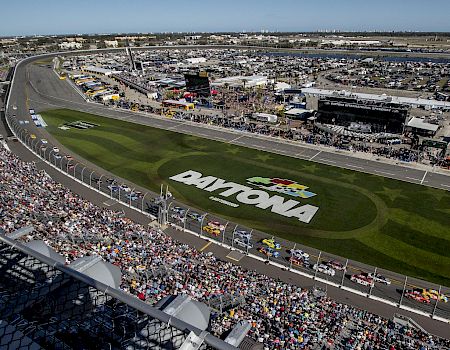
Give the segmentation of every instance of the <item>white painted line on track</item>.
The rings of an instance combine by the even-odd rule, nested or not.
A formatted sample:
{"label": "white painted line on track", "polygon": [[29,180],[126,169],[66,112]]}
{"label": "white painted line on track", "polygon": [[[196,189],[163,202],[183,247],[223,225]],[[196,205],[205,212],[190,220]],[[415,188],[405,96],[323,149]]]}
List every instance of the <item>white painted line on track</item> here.
{"label": "white painted line on track", "polygon": [[313,160],[315,157],[322,153],[322,151],[320,151],[317,153],[309,159],[309,161]]}
{"label": "white painted line on track", "polygon": [[228,141],[228,143],[232,143],[236,141],[245,136],[246,135],[241,135],[235,138],[230,141]]}
{"label": "white painted line on track", "polygon": [[420,183],[421,179],[420,179],[409,177],[404,177],[407,179],[415,181],[419,181]]}
{"label": "white painted line on track", "polygon": [[329,160],[325,158],[318,158],[318,160],[334,164],[338,163],[337,162],[332,160]]}
{"label": "white painted line on track", "polygon": [[167,128],[167,130],[171,130],[183,125],[184,124],[177,124],[177,125]]}
{"label": "white painted line on track", "polygon": [[426,171],[420,183],[423,184],[424,181],[426,176],[428,173],[428,171]]}
{"label": "white painted line on track", "polygon": [[388,172],[376,170],[374,172],[381,174],[393,176],[395,176],[395,174]]}
{"label": "white painted line on track", "polygon": [[346,164],[346,166],[357,169],[364,169],[364,167],[362,167],[350,164]]}

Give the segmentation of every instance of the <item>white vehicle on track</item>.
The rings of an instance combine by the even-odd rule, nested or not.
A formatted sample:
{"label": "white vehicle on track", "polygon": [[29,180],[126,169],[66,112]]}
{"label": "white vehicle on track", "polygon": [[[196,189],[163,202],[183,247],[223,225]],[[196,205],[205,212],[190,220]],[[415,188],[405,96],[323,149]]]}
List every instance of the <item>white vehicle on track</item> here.
{"label": "white vehicle on track", "polygon": [[368,287],[373,285],[373,279],[371,278],[366,274],[353,274],[350,279],[351,281],[359,284],[364,286],[368,286]]}
{"label": "white vehicle on track", "polygon": [[313,266],[313,270],[317,271],[330,276],[335,276],[335,270],[324,264],[314,264]]}
{"label": "white vehicle on track", "polygon": [[299,259],[302,259],[306,261],[309,260],[309,254],[299,249],[292,249],[290,252],[292,257]]}
{"label": "white vehicle on track", "polygon": [[382,283],[383,284],[390,285],[391,283],[391,281],[387,278],[377,273],[369,273],[368,276],[369,278],[373,279],[374,282]]}

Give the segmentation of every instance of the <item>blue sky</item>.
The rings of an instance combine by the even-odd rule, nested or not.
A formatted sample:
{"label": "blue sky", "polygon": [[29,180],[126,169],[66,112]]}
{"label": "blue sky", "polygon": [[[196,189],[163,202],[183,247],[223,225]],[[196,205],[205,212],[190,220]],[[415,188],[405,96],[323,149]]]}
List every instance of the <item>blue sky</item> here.
{"label": "blue sky", "polygon": [[314,31],[323,29],[354,30],[371,30],[450,31],[450,0],[257,0],[146,0],[89,0],[33,0],[3,1],[0,25],[0,36],[34,34],[95,33],[125,32],[206,31],[257,31],[264,29],[275,31]]}

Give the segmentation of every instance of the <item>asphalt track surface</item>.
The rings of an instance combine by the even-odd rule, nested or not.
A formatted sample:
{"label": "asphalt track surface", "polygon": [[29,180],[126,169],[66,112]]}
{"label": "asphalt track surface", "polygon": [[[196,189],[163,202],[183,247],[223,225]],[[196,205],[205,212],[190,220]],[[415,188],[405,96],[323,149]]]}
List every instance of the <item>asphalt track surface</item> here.
{"label": "asphalt track surface", "polygon": [[[417,180],[404,179],[409,182],[416,181],[425,185],[450,190],[449,179],[446,175],[431,173],[399,166],[362,160],[330,152],[316,150],[299,145],[289,145],[285,142],[236,133],[227,130],[204,127],[200,125],[159,118],[155,118],[121,110],[110,109],[94,104],[86,103],[67,82],[59,80],[52,70],[35,65],[20,65],[16,72],[15,82],[10,96],[9,111],[10,115],[15,114],[17,120],[26,120],[30,122],[21,126],[40,137],[46,138],[60,147],[62,154],[70,154],[63,146],[57,144],[45,130],[36,128],[30,117],[28,109],[33,108],[39,111],[51,108],[69,108],[151,126],[195,135],[278,153],[321,162],[325,159],[332,165],[343,164],[345,168],[364,167],[364,171],[374,173],[389,172],[393,178],[407,175]],[[358,294],[350,293],[344,289],[328,285],[327,290],[329,296],[339,301],[363,308],[389,318],[395,313],[403,314],[415,320],[431,333],[448,337],[450,333],[448,324],[377,301]],[[405,276],[386,271],[377,271],[393,280],[390,286],[376,284],[372,289],[355,284],[349,280],[349,274],[359,271],[371,272],[375,268],[355,262],[349,262],[346,275],[338,271],[333,278],[320,273],[316,276],[338,285],[343,285],[399,304]],[[57,180],[96,204],[124,210],[128,216],[144,224],[149,224],[149,217],[131,210],[115,201],[108,201],[107,197],[89,189],[61,174],[34,156],[20,144],[9,142],[11,149],[25,160],[33,160]],[[245,255],[237,264],[307,288],[317,285],[323,287],[323,283],[279,268],[249,257]],[[228,250],[214,244],[208,245],[204,238],[184,233],[182,229],[175,230],[169,228],[166,232],[181,241],[201,249],[212,252],[222,259],[227,259]],[[251,230],[232,224],[228,224],[219,218],[207,216],[203,222],[216,220],[227,226],[222,237],[208,237],[233,245],[233,230]],[[208,236],[201,230],[202,224],[196,220],[181,220],[173,210],[169,210],[169,220],[181,227]],[[95,171],[89,173],[94,180],[104,174],[109,177],[114,176],[80,158],[83,166],[75,167],[74,174],[79,178],[83,177],[85,183],[89,183],[88,173],[81,174],[84,165]],[[403,297],[402,304],[409,307],[417,308],[427,313],[432,313],[436,304],[422,305]],[[280,241],[283,247],[278,262],[290,267],[287,260],[292,243]],[[435,312],[437,316],[450,318],[450,304],[438,303]],[[312,264],[319,260],[319,251],[297,245],[296,248],[307,250]],[[426,288],[438,288],[427,282],[408,279],[408,286],[418,286]],[[254,251],[262,245],[256,242],[261,238],[266,237],[263,233],[253,232],[254,247],[250,253],[262,255]],[[144,209],[147,203],[154,194],[150,194],[141,202],[130,201],[131,205]],[[322,253],[320,260],[338,260],[345,265],[346,259]],[[292,268],[311,275],[315,273],[310,267],[293,265]],[[53,159],[47,150],[47,156],[60,167],[66,168],[67,162],[64,157],[60,160]],[[111,193],[111,197],[116,198],[122,194],[122,200],[127,193]],[[102,182],[98,187],[104,192],[110,192]],[[175,202],[171,207],[178,206],[184,206]]]}

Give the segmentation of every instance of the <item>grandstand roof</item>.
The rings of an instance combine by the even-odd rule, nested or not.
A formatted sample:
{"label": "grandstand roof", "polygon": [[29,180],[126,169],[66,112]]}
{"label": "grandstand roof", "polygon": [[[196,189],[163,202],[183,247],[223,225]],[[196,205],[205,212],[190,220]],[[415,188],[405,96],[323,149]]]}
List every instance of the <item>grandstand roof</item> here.
{"label": "grandstand roof", "polygon": [[425,119],[413,117],[407,124],[408,127],[430,131],[435,132],[438,130],[439,126],[439,125],[428,123],[424,120]]}

